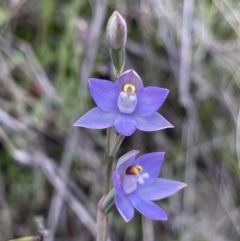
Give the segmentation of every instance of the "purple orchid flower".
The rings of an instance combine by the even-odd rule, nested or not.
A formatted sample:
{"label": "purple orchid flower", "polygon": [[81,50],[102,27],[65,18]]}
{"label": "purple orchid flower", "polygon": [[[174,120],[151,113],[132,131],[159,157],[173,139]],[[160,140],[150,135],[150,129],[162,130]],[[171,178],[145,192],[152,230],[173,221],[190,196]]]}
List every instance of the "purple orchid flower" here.
{"label": "purple orchid flower", "polygon": [[81,117],[74,125],[93,129],[103,129],[114,125],[118,133],[124,136],[131,136],[136,129],[144,131],[153,131],[173,127],[163,116],[156,112],[163,103],[169,91],[165,88],[153,87],[143,87],[143,84],[140,78],[136,72],[132,70],[128,70],[118,77],[115,83],[105,80],[92,78],[88,80],[91,94],[98,107],[94,108]]}
{"label": "purple orchid flower", "polygon": [[161,208],[151,201],[165,198],[175,193],[186,186],[187,184],[181,182],[159,178],[158,177],[162,164],[165,152],[155,152],[143,155],[135,159],[139,151],[133,150],[122,156],[118,161],[116,169],[112,176],[113,185],[116,192],[114,199],[115,204],[120,214],[126,222],[130,221],[134,215],[134,208],[138,210],[140,213],[148,218],[156,220],[167,220],[167,215]]}

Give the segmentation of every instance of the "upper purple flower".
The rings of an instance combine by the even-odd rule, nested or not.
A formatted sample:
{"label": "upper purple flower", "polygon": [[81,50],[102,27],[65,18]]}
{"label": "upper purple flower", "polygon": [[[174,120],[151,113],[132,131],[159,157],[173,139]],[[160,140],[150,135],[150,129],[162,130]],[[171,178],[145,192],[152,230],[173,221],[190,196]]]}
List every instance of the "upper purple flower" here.
{"label": "upper purple flower", "polygon": [[139,152],[134,150],[127,153],[121,157],[118,161],[116,169],[112,176],[113,185],[116,192],[115,198],[114,199],[116,207],[123,218],[126,222],[130,221],[134,215],[134,208],[138,210],[140,213],[148,218],[156,220],[167,220],[167,215],[161,208],[151,201],[165,198],[175,193],[186,186],[186,184],[181,182],[159,178],[158,177],[163,162],[164,152],[156,152],[143,155],[136,159],[136,157]]}
{"label": "upper purple flower", "polygon": [[156,112],[165,100],[169,91],[165,88],[153,87],[143,87],[143,84],[140,78],[136,72],[132,70],[128,70],[118,77],[115,83],[106,80],[98,79],[89,79],[89,85],[91,94],[98,107],[92,109],[79,119],[74,125],[94,129],[103,129],[114,125],[118,133],[125,136],[130,136],[137,129],[135,128],[145,131],[153,131],[171,127],[172,126],[163,116]]}

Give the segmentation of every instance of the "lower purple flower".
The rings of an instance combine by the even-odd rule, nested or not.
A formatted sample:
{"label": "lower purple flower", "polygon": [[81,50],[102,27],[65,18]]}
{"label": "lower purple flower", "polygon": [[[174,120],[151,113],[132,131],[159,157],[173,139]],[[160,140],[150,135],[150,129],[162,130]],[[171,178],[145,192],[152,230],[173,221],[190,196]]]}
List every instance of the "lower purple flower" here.
{"label": "lower purple flower", "polygon": [[114,199],[116,207],[123,218],[126,222],[130,221],[134,215],[134,208],[138,210],[140,213],[148,218],[156,220],[167,220],[167,215],[159,206],[151,201],[162,199],[172,195],[187,185],[187,184],[181,182],[159,178],[158,177],[162,164],[165,152],[156,152],[143,155],[137,158],[139,151],[133,150],[122,156],[118,161],[116,169],[112,176],[113,185],[116,192],[115,198]]}

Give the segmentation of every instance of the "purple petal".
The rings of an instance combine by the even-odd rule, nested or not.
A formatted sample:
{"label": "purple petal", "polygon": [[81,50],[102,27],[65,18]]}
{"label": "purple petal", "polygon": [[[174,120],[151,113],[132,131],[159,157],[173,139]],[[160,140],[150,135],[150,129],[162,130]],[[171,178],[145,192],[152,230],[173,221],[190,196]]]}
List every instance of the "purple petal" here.
{"label": "purple petal", "polygon": [[159,200],[167,197],[172,195],[178,191],[186,186],[187,184],[181,182],[170,180],[158,178],[155,181],[148,186],[144,186],[140,188],[136,191],[142,198],[149,200]]}
{"label": "purple petal", "polygon": [[117,113],[112,113],[106,112],[97,107],[95,108],[94,108],[89,111],[78,120],[74,125],[74,126],[78,126],[87,128],[96,129],[102,129],[107,128],[111,126],[113,126],[114,122],[118,115]]}
{"label": "purple petal", "polygon": [[112,178],[113,186],[116,192],[121,198],[125,198],[125,196],[122,186],[119,173],[117,172],[119,171],[115,171],[114,173],[113,171]]}
{"label": "purple petal", "polygon": [[134,209],[132,205],[128,199],[126,198],[124,198],[124,199],[120,197],[120,196],[116,194],[114,199],[115,203],[116,206],[119,212],[125,221],[126,222],[128,222],[133,218],[134,214]]}
{"label": "purple petal", "polygon": [[117,169],[122,179],[125,174],[127,167],[131,166],[136,158],[136,157],[139,153],[141,151],[135,150],[133,150],[120,157],[117,163],[116,169]]}
{"label": "purple petal", "polygon": [[121,113],[121,115],[120,113],[114,123],[114,125],[118,133],[124,136],[129,136],[133,134],[133,133],[136,129],[136,122],[133,117],[133,116],[129,114],[125,114]]}
{"label": "purple petal", "polygon": [[137,92],[137,105],[135,109],[134,114],[141,116],[148,116],[156,112],[160,107],[163,103],[167,96],[169,92],[169,90],[167,89],[155,87],[145,87],[147,88],[143,88]]}
{"label": "purple petal", "polygon": [[128,195],[128,197],[133,206],[137,209],[140,213],[148,218],[156,220],[167,220],[167,215],[159,206],[152,202],[141,197],[135,192],[132,192],[134,193]]}
{"label": "purple petal", "polygon": [[139,188],[142,186],[146,186],[155,181],[158,176],[160,172],[163,161],[164,155],[166,153],[162,152],[152,152],[154,153],[149,153],[141,156],[137,158],[134,162],[135,165],[139,165],[143,168],[142,175],[147,175],[143,173],[147,173],[149,177],[144,179],[144,183],[140,184],[139,183]]}
{"label": "purple petal", "polygon": [[141,79],[138,75],[134,70],[127,70],[118,77],[115,83],[117,84],[121,91],[125,84],[133,84],[136,88],[137,92],[138,91],[143,88],[143,84]]}
{"label": "purple petal", "polygon": [[134,116],[134,118],[137,123],[137,129],[144,131],[154,131],[163,129],[167,128],[171,128],[173,127],[163,116],[156,112],[155,113],[149,116],[144,116],[146,117],[140,116]]}
{"label": "purple petal", "polygon": [[89,79],[89,85],[91,94],[94,100],[100,109],[101,109],[108,112],[119,112],[119,110],[117,106],[117,102],[120,91],[121,91],[116,84],[106,80],[96,79]]}

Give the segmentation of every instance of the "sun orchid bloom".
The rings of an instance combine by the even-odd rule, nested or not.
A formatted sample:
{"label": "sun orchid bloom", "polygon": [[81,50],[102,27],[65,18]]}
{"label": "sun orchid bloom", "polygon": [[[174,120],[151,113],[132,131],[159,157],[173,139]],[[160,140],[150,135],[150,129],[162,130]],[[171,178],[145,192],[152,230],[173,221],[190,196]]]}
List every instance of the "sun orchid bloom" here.
{"label": "sun orchid bloom", "polygon": [[163,129],[173,127],[163,116],[156,112],[162,104],[167,96],[168,92],[168,89],[156,87],[144,87],[140,78],[136,72],[132,70],[128,70],[119,76],[115,82],[116,83],[105,80],[92,78],[89,82],[90,91],[93,98],[98,107],[93,108],[80,118],[73,126],[77,126],[94,129],[102,129],[114,126],[118,133],[124,136],[129,136],[133,134],[136,129],[144,131],[154,131]]}
{"label": "sun orchid bloom", "polygon": [[162,199],[172,195],[187,185],[181,182],[166,179],[158,178],[159,172],[160,172],[164,156],[164,152],[155,152],[143,155],[137,158],[139,151],[133,150],[120,157],[115,170],[112,176],[113,185],[116,192],[114,199],[115,204],[120,214],[126,222],[130,221],[134,215],[134,208],[138,210],[140,213],[148,218],[156,220],[167,220],[167,215],[159,206],[151,201]]}

